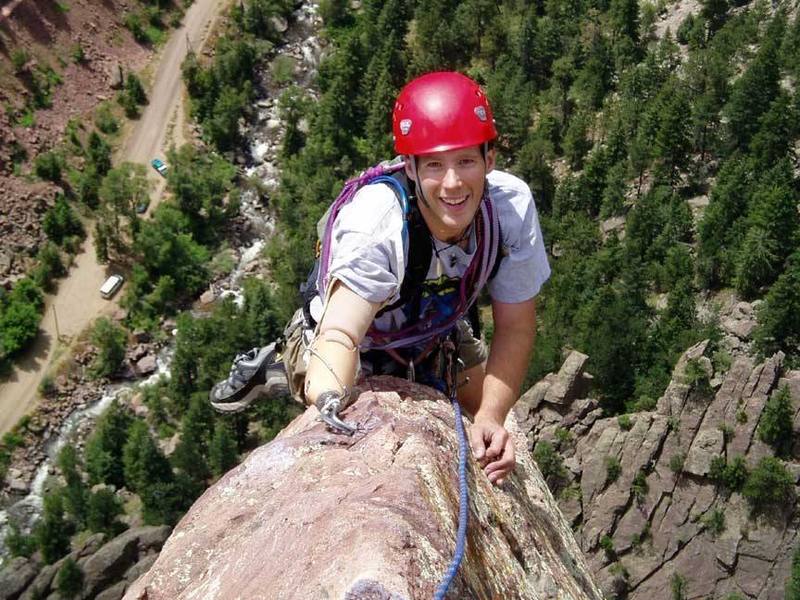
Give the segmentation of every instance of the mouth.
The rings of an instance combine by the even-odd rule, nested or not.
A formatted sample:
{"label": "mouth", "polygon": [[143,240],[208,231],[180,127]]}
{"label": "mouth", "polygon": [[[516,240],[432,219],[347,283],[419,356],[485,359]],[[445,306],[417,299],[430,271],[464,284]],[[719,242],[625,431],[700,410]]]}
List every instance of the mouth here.
{"label": "mouth", "polygon": [[466,203],[469,198],[469,194],[467,196],[455,198],[440,197],[439,199],[445,204],[451,207],[457,207],[462,205]]}

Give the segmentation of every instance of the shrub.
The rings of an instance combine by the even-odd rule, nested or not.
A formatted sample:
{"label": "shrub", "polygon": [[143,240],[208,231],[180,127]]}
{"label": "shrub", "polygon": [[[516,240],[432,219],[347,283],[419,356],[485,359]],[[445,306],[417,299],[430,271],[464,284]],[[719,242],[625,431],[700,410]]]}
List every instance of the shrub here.
{"label": "shrub", "polygon": [[633,422],[629,414],[623,414],[618,417],[617,421],[620,428],[625,431],[629,431],[633,426]]}
{"label": "shrub", "polygon": [[16,556],[30,557],[36,549],[36,541],[32,536],[22,533],[17,524],[12,522],[6,535],[4,542],[11,556],[18,557]]}
{"label": "shrub", "polygon": [[115,133],[119,128],[119,123],[114,115],[110,105],[106,102],[99,105],[96,111],[94,120],[95,124],[100,131],[107,134]]}
{"label": "shrub", "polygon": [[686,579],[678,573],[675,573],[670,580],[670,585],[672,597],[672,600],[686,600],[687,583]]}
{"label": "shrub", "polygon": [[83,586],[84,575],[82,571],[72,558],[68,557],[64,562],[56,576],[56,587],[61,597],[66,598],[74,598],[80,594]]}
{"label": "shrub", "polygon": [[779,459],[772,457],[763,457],[747,478],[742,492],[755,512],[761,512],[770,509],[778,509],[786,506],[794,500],[794,479]]}
{"label": "shrub", "polygon": [[34,162],[34,170],[37,176],[43,179],[56,183],[60,182],[63,165],[63,159],[56,151],[48,151],[42,153],[37,156]]}
{"label": "shrub", "polygon": [[295,60],[291,56],[285,55],[279,55],[272,63],[271,68],[273,81],[280,85],[289,83],[293,80],[295,65]]}
{"label": "shrub", "polygon": [[712,459],[709,471],[709,477],[718,486],[730,491],[740,491],[744,485],[748,477],[748,471],[745,460],[742,456],[736,456],[729,464],[722,456],[717,456]]}
{"label": "shrub", "polygon": [[97,320],[91,334],[91,341],[98,348],[98,353],[90,368],[91,376],[98,378],[110,375],[118,369],[125,355],[126,334],[124,330],[107,318],[103,317]]}
{"label": "shrub", "polygon": [[717,507],[702,517],[702,521],[706,527],[713,536],[717,536],[723,532],[725,528],[725,514],[723,510],[718,508]]}
{"label": "shrub", "polygon": [[647,475],[643,470],[640,470],[635,477],[632,483],[631,490],[638,504],[641,504],[644,500],[649,489],[646,479]]}
{"label": "shrub", "polygon": [[605,461],[606,465],[606,479],[605,483],[608,485],[616,481],[621,473],[622,470],[620,462],[618,458],[613,456],[607,456]]}
{"label": "shrub", "polygon": [[774,393],[767,403],[762,414],[758,427],[758,434],[760,439],[774,448],[775,452],[780,456],[786,456],[790,453],[793,440],[793,412],[790,393],[788,386],[784,385],[781,389]]}
{"label": "shrub", "polygon": [[675,454],[670,458],[669,465],[670,469],[676,474],[680,474],[682,471],[684,466],[686,455],[681,452]]}
{"label": "shrub", "polygon": [[616,553],[614,548],[613,539],[608,535],[603,535],[599,542],[599,546],[604,552],[609,561],[614,561],[616,558]]}
{"label": "shrub", "polygon": [[533,453],[533,457],[542,473],[550,489],[555,493],[563,484],[567,474],[560,455],[548,441],[541,441],[537,444]]}

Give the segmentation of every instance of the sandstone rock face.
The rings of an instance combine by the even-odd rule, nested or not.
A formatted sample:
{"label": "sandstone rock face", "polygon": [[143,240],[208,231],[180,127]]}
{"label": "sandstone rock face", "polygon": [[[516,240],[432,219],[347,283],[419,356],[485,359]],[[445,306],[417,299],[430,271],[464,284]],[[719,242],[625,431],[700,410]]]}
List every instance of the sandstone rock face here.
{"label": "sandstone rock face", "polygon": [[[797,458],[800,454],[800,371],[782,372],[783,355],[779,353],[758,364],[744,354],[737,357],[726,373],[714,373],[711,361],[704,355],[709,345],[705,341],[687,350],[675,366],[672,379],[654,411],[631,414],[624,428],[618,418],[599,418],[596,400],[582,397],[565,403],[549,403],[546,396],[557,376],[549,374],[514,407],[531,445],[548,439],[563,457],[565,478],[558,496],[561,508],[579,528],[575,534],[603,591],[610,597],[625,597],[631,600],[654,600],[668,597],[673,582],[678,575],[686,579],[685,598],[726,598],[733,593],[744,599],[782,600],[794,550],[800,538],[797,505],[776,509],[756,519],[743,495],[720,490],[708,476],[711,461],[717,456],[728,460],[741,455],[751,469],[761,458],[774,452],[758,438],[757,427],[768,399],[779,387],[788,386],[792,398],[796,441],[793,457],[785,463],[789,474],[800,474]],[[719,380],[718,389],[688,382],[686,369],[691,360],[701,368],[710,381]],[[607,536],[613,544],[612,554],[601,548],[599,542]],[[739,313],[748,315],[748,306],[737,306]],[[611,478],[612,466],[619,471]]]}
{"label": "sandstone rock face", "polygon": [[[452,409],[443,397],[426,388],[387,377],[373,379],[344,417],[361,425],[362,430],[350,439],[327,432],[312,408],[299,417],[272,442],[252,453],[247,460],[206,491],[179,524],[152,568],[126,594],[125,599],[235,598],[292,599],[430,599],[454,552],[458,507],[457,446]],[[467,552],[447,598],[470,599],[600,598],[571,532],[525,448],[525,443],[512,416],[508,423],[519,449],[518,467],[502,489],[493,488],[471,459],[469,469],[470,507]]]}

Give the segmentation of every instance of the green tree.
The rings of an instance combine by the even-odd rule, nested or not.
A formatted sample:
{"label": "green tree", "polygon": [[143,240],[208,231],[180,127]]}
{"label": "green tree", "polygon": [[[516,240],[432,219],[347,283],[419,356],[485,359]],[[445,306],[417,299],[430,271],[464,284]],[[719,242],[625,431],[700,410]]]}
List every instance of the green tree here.
{"label": "green tree", "polygon": [[64,511],[62,495],[58,492],[45,495],[42,519],[34,527],[33,535],[45,563],[51,564],[69,552],[70,537],[73,531],[70,525],[64,516]]}
{"label": "green tree", "polygon": [[16,522],[11,521],[9,528],[4,541],[5,546],[12,557],[22,556],[29,557],[37,550],[37,543],[35,537],[31,535],[27,535],[22,532]]}
{"label": "green tree", "polygon": [[138,228],[138,218],[136,212],[136,207],[147,200],[149,195],[148,190],[149,186],[144,165],[126,162],[117,167],[111,169],[105,176],[100,187],[99,194],[102,209],[98,215],[100,221],[106,228],[109,234],[108,240],[110,247],[120,254],[126,254],[129,242],[133,239]]}
{"label": "green tree", "polygon": [[533,453],[533,457],[537,464],[550,489],[555,493],[563,486],[566,480],[567,472],[563,465],[563,461],[560,455],[549,442],[543,440],[537,443]]}
{"label": "green tree", "polygon": [[90,368],[91,373],[95,378],[106,377],[114,373],[120,366],[125,356],[125,349],[127,338],[125,330],[105,317],[101,317],[94,325],[90,338],[92,343],[98,350],[97,355]]}
{"label": "green tree", "polygon": [[124,513],[121,499],[112,490],[106,487],[103,487],[90,494],[87,506],[87,526],[91,531],[105,533],[112,537],[117,535],[126,529],[126,525],[116,518]]}
{"label": "green tree", "polygon": [[207,459],[210,439],[209,438],[213,430],[213,413],[207,401],[205,393],[194,396],[190,402],[189,409],[181,420],[181,439],[171,458],[174,465],[193,480],[199,483],[205,482],[211,474]]}
{"label": "green tree", "polygon": [[800,600],[800,544],[795,548],[793,556],[790,576],[785,589],[785,600]]}
{"label": "green tree", "polygon": [[93,130],[89,135],[87,143],[87,157],[95,169],[98,175],[103,176],[112,168],[111,148],[102,136]]}
{"label": "green tree", "polygon": [[47,211],[43,217],[42,226],[44,233],[56,244],[61,245],[67,237],[74,236],[84,237],[84,229],[80,220],[63,196],[64,195],[58,195],[54,206]]}
{"label": "green tree", "polygon": [[58,183],[61,181],[61,174],[63,167],[63,157],[58,153],[54,151],[48,151],[42,153],[37,156],[34,162],[34,169],[37,176],[43,179]]}
{"label": "green tree", "polygon": [[80,471],[81,467],[80,460],[74,446],[68,445],[63,448],[58,457],[58,464],[66,483],[62,491],[64,507],[66,512],[70,514],[75,523],[80,527],[84,524],[86,517],[86,510],[88,491]]}
{"label": "green tree", "polygon": [[724,111],[728,118],[728,128],[735,147],[746,148],[758,128],[760,118],[769,108],[778,93],[780,76],[778,50],[785,23],[785,18],[779,11],[770,23],[756,56],[739,79],[733,84],[730,97]]}
{"label": "green tree", "polygon": [[84,575],[81,569],[70,556],[64,562],[56,575],[56,588],[61,597],[69,599],[77,597],[83,589]]}
{"label": "green tree", "polygon": [[791,452],[793,441],[793,423],[794,411],[792,405],[789,387],[785,385],[772,395],[765,406],[758,425],[758,434],[760,439],[774,448],[775,452],[780,456],[788,456]]}
{"label": "green tree", "polygon": [[761,458],[758,464],[751,472],[747,479],[742,492],[755,512],[760,512],[772,509],[780,509],[789,506],[794,500],[794,479],[779,459],[770,456]]}
{"label": "green tree", "polygon": [[5,298],[0,297],[0,358],[11,358],[26,347],[29,342],[35,338],[41,318],[41,310],[43,302],[43,297],[40,289],[30,278],[25,278],[17,283],[10,294]]}
{"label": "green tree", "polygon": [[91,484],[104,483],[110,484],[121,489],[125,483],[122,453],[132,419],[127,410],[114,401],[98,420],[94,433],[87,441],[85,453],[86,468]]}
{"label": "green tree", "polygon": [[141,420],[135,420],[129,429],[127,440],[123,448],[123,463],[126,486],[133,491],[141,495],[142,491],[150,485],[169,482],[173,479],[170,464],[153,439],[145,422]]}
{"label": "green tree", "polygon": [[771,287],[763,303],[758,310],[758,325],[754,333],[755,344],[762,356],[769,356],[780,350],[790,354],[796,353],[797,349],[800,345],[800,252],[796,252],[789,260],[785,270]]}
{"label": "green tree", "polygon": [[223,421],[218,421],[215,425],[213,437],[209,445],[209,465],[214,476],[221,476],[237,464],[238,455],[235,441],[231,430],[227,423]]}

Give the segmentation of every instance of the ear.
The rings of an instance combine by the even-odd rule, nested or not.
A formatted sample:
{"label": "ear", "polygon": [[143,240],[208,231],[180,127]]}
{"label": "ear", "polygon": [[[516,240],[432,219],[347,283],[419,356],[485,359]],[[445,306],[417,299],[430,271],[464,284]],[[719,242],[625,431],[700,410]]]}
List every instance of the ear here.
{"label": "ear", "polygon": [[486,172],[487,174],[492,171],[495,167],[496,163],[496,151],[493,147],[487,151],[486,156]]}
{"label": "ear", "polygon": [[404,155],[404,164],[405,172],[408,178],[416,183],[417,182],[417,178],[415,170],[415,166],[414,157],[411,155]]}

